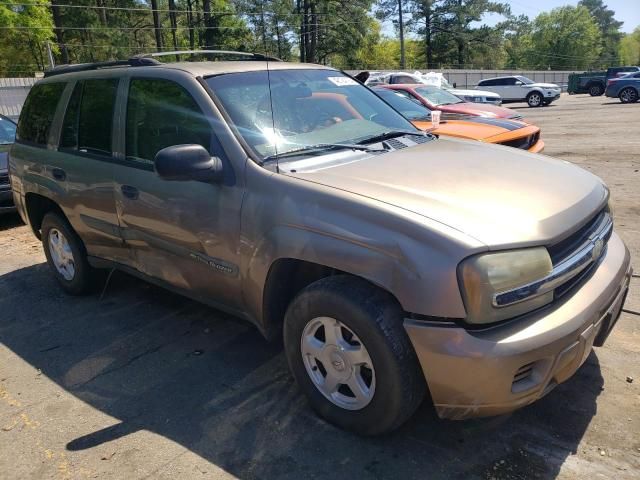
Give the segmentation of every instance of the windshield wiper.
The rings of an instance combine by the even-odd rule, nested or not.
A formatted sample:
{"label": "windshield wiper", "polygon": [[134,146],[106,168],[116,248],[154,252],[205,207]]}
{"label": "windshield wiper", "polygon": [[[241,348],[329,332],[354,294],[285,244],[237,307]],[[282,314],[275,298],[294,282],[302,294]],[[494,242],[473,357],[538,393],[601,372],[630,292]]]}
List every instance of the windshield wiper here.
{"label": "windshield wiper", "polygon": [[319,150],[350,149],[364,151],[382,151],[382,149],[372,149],[361,144],[324,143],[320,143],[318,144],[306,145],[287,151],[270,155],[262,159],[263,164],[272,160],[294,156]]}
{"label": "windshield wiper", "polygon": [[381,141],[406,135],[423,136],[429,136],[431,135],[419,130],[414,131],[402,130],[389,130],[373,136],[365,138],[364,140],[358,142],[359,145],[364,145],[364,144],[381,142]]}

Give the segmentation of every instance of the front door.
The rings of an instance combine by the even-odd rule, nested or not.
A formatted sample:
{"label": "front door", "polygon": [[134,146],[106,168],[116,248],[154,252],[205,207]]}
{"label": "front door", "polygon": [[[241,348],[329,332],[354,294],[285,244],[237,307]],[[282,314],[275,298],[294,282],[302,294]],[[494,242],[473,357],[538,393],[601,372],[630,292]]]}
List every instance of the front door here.
{"label": "front door", "polygon": [[[198,103],[188,89],[195,86],[158,78],[134,78],[130,79],[125,107],[123,159],[115,174],[117,206],[123,236],[130,249],[132,266],[147,275],[157,278],[190,295],[212,304],[234,310],[240,306],[240,286],[238,260],[241,203],[244,190],[235,182],[230,163],[226,160],[213,131],[211,119],[204,114],[207,106]],[[218,183],[207,183],[195,181],[165,181],[156,174],[153,166],[156,153],[163,148],[181,144],[198,144],[222,159],[225,169],[225,181]]]}

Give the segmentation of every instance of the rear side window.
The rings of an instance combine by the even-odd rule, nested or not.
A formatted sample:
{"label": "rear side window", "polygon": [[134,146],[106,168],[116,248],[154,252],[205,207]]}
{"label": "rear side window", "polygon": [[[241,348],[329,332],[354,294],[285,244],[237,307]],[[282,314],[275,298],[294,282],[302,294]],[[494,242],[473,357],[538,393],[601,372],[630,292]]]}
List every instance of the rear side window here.
{"label": "rear side window", "polygon": [[157,152],[165,147],[182,144],[199,144],[209,151],[211,142],[211,126],[193,98],[183,87],[172,81],[160,79],[131,79],[127,108],[126,129],[126,155],[128,159],[149,162],[153,162]]}
{"label": "rear side window", "polygon": [[104,155],[111,155],[112,125],[118,83],[118,79],[98,79],[81,81],[76,84],[67,108],[63,124],[62,136],[60,144],[60,148],[75,150],[85,153]]}
{"label": "rear side window", "polygon": [[477,86],[497,86],[501,85],[501,80],[499,79],[491,79],[489,80],[483,80],[477,84],[479,85]]}
{"label": "rear side window", "polygon": [[48,136],[58,103],[66,84],[64,83],[48,83],[35,85],[31,90],[26,100],[21,113],[17,134],[17,138],[21,141],[30,142],[42,145],[46,145]]}

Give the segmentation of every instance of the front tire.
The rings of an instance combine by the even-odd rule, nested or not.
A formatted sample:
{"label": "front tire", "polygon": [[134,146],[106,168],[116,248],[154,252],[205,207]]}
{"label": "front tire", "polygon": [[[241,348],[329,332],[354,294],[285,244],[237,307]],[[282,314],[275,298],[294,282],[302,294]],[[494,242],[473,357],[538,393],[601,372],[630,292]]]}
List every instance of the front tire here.
{"label": "front tire", "polygon": [[602,85],[598,84],[593,84],[589,86],[589,92],[590,96],[600,96],[604,93],[604,89]]}
{"label": "front tire", "polygon": [[47,213],[42,220],[41,230],[43,247],[48,264],[61,287],[68,293],[74,295],[82,295],[92,292],[99,277],[98,272],[88,264],[85,248],[80,239],[66,219],[57,213]]}
{"label": "front tire", "polygon": [[622,90],[621,90],[619,94],[619,98],[622,103],[634,103],[638,101],[638,93],[634,88],[630,87],[627,87]]}
{"label": "front tire", "polygon": [[526,100],[530,108],[531,107],[538,107],[542,106],[544,100],[543,99],[543,95],[538,92],[535,91],[528,94]]}
{"label": "front tire", "polygon": [[341,428],[365,435],[375,435],[389,432],[397,428],[413,414],[424,398],[426,386],[415,352],[403,327],[403,311],[392,296],[361,279],[345,275],[338,275],[316,281],[301,291],[291,303],[285,316],[284,329],[285,352],[292,374],[313,408],[320,416]]}

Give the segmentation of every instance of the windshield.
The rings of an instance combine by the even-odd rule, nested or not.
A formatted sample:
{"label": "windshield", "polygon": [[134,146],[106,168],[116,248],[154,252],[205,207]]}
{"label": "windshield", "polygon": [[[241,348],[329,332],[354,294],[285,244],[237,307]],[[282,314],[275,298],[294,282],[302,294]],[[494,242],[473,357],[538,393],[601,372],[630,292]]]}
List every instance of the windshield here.
{"label": "windshield", "polygon": [[[335,70],[292,69],[288,70],[260,71],[223,74],[207,78],[206,81],[225,110],[242,137],[261,159],[295,151],[302,151],[300,147],[336,144],[356,144],[392,130],[403,130],[418,131],[414,126],[363,85]],[[310,148],[307,154],[322,155],[326,150]]]}
{"label": "windshield", "polygon": [[534,84],[535,82],[528,78],[523,76],[517,76],[516,78],[525,84],[525,85]]}
{"label": "windshield", "polygon": [[431,117],[431,111],[422,105],[415,102],[406,97],[404,93],[384,88],[374,88],[375,93],[383,99],[409,120],[415,120],[430,121]]}
{"label": "windshield", "polygon": [[451,104],[462,103],[461,99],[443,89],[433,86],[422,86],[414,88],[418,94],[426,99],[430,103],[436,106],[441,105],[447,105]]}
{"label": "windshield", "polygon": [[15,142],[16,130],[16,124],[9,120],[3,117],[0,117],[0,144],[4,145],[11,144]]}

